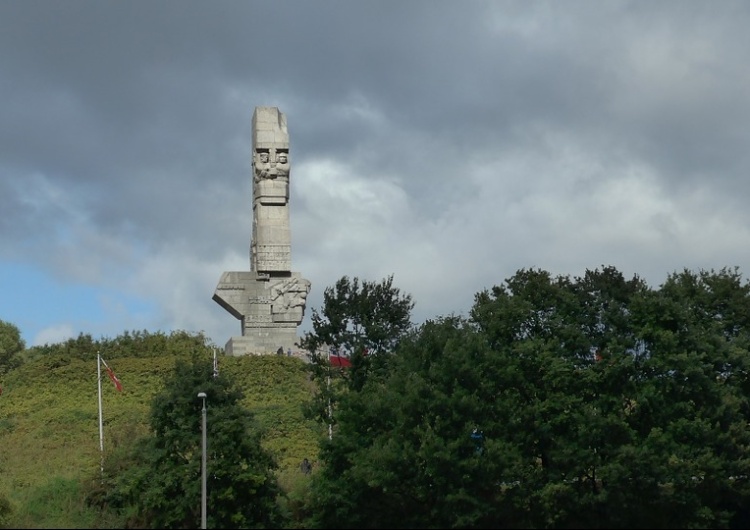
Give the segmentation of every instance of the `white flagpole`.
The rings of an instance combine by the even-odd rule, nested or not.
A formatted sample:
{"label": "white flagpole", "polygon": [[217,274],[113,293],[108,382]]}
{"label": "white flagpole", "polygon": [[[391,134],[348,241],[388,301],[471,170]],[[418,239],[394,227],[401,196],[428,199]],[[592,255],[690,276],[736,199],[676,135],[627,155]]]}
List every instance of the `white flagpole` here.
{"label": "white flagpole", "polygon": [[330,346],[328,346],[327,358],[328,362],[327,373],[327,385],[329,394],[328,403],[328,414],[329,418],[328,425],[328,434],[329,440],[332,440],[332,409],[330,395],[330,385],[331,381],[330,374],[331,367],[330,362]]}
{"label": "white flagpole", "polygon": [[100,444],[101,462],[100,466],[102,475],[103,476],[104,469],[103,462],[104,464],[103,445],[103,429],[102,406],[102,395],[101,372],[101,359],[99,354],[97,351],[97,368],[98,390],[98,398],[99,420],[99,434]]}

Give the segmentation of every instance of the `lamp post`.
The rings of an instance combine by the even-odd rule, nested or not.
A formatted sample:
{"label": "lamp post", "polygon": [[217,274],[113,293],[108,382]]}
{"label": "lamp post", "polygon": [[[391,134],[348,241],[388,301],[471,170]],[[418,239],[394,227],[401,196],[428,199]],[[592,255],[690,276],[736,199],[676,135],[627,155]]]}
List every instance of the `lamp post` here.
{"label": "lamp post", "polygon": [[206,474],[206,448],[207,444],[206,427],[206,418],[207,414],[206,405],[206,398],[207,396],[205,392],[199,392],[198,397],[203,399],[202,414],[202,455],[201,478],[202,482],[201,501],[201,528],[205,530],[207,528],[206,507],[207,501]]}

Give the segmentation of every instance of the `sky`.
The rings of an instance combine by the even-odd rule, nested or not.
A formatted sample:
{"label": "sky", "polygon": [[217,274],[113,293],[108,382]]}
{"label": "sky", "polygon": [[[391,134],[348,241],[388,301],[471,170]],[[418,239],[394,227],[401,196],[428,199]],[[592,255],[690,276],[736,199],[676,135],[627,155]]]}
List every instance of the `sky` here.
{"label": "sky", "polygon": [[290,204],[293,270],[312,283],[300,332],[311,330],[310,312],[321,307],[324,289],[343,276],[378,282],[392,275],[394,285],[414,299],[414,323],[449,315],[468,315],[476,294],[530,268],[573,278],[608,265],[657,289],[672,273],[738,267],[744,278],[750,257],[750,61],[750,3],[742,1],[446,1],[151,1],[147,2],[3,0],[0,4],[0,319],[18,326],[27,347],[55,343],[84,334],[111,339],[127,331],[202,332],[218,347],[241,333],[240,322],[211,299],[223,271],[248,271],[252,229],[251,120],[255,106],[275,106],[286,115],[290,140]]}

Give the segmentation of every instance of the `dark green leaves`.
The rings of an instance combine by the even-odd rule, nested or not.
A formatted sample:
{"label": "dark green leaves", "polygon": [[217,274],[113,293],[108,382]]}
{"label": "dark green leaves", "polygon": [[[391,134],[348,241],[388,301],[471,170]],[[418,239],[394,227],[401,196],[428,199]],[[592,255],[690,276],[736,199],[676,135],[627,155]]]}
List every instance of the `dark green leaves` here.
{"label": "dark green leaves", "polygon": [[[681,527],[727,527],[738,522],[750,500],[747,448],[750,444],[748,389],[750,329],[750,291],[734,271],[673,274],[659,290],[652,290],[636,277],[628,281],[612,266],[575,278],[555,277],[542,270],[522,270],[503,284],[477,294],[469,321],[454,317],[431,320],[401,338],[381,377],[371,377],[338,397],[336,436],[322,448],[324,465],[314,484],[314,523],[319,526],[390,527],[668,528]],[[475,428],[483,434],[480,444],[472,434]]]}

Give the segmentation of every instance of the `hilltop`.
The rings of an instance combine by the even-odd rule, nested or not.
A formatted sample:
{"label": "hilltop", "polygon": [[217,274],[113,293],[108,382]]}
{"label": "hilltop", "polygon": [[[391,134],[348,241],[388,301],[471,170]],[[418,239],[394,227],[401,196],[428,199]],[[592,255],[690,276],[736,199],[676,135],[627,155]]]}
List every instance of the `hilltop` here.
{"label": "hilltop", "polygon": [[[85,485],[96,477],[102,462],[99,439],[97,369],[96,354],[82,355],[76,352],[47,355],[29,361],[6,374],[0,402],[0,499],[7,498],[14,512],[8,526],[31,528],[78,527],[116,527],[119,523],[87,506],[84,497]],[[316,424],[304,418],[302,408],[313,392],[304,360],[296,357],[270,355],[237,357],[219,356],[219,370],[232,377],[245,394],[243,402],[255,417],[264,434],[263,445],[276,457],[280,484],[289,492],[302,479],[299,466],[304,458],[315,463],[319,438],[326,433]],[[188,355],[172,353],[148,356],[132,356],[124,355],[106,359],[122,383],[123,391],[118,392],[102,369],[102,399],[105,467],[109,455],[138,435],[147,433],[151,400],[162,387],[164,377],[170,374],[177,360]],[[207,416],[210,422],[210,397]]]}

